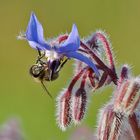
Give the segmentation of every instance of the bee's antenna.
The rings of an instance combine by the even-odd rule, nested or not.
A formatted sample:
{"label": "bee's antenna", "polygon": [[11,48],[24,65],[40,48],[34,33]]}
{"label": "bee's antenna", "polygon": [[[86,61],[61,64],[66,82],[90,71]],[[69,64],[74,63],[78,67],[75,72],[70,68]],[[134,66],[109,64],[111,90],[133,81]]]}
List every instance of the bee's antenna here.
{"label": "bee's antenna", "polygon": [[42,80],[41,83],[43,88],[51,98],[52,100],[53,97],[52,96],[47,89]]}

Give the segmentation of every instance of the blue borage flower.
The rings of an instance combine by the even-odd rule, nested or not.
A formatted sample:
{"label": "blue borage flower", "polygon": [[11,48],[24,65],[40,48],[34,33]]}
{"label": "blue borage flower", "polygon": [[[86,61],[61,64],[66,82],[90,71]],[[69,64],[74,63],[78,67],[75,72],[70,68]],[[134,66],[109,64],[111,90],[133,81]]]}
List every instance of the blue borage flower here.
{"label": "blue borage flower", "polygon": [[69,35],[66,41],[57,46],[51,46],[45,41],[43,32],[43,28],[41,24],[38,20],[34,13],[32,13],[27,27],[26,34],[25,32],[26,39],[31,47],[35,49],[37,49],[45,51],[51,51],[55,52],[59,56],[63,55],[69,58],[73,58],[81,61],[85,63],[90,67],[92,68],[96,75],[97,76],[99,77],[99,72],[97,68],[90,58],[89,58],[78,52],[78,50],[80,46],[80,39],[77,28],[75,24],[73,24],[71,33]]}

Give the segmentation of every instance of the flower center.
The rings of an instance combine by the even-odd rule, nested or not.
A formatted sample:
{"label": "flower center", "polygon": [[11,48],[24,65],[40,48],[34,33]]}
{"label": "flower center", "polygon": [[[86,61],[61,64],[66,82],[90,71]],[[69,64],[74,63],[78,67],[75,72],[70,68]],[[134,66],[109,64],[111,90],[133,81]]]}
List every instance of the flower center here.
{"label": "flower center", "polygon": [[58,59],[58,53],[57,52],[53,50],[48,50],[50,51],[46,50],[45,53],[45,57],[49,60],[47,61],[52,61]]}

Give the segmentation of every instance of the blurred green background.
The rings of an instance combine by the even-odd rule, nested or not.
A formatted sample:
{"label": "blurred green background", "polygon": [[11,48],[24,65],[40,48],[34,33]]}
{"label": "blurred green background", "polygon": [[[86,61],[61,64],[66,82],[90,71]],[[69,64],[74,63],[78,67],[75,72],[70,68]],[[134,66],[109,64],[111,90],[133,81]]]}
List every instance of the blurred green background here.
{"label": "blurred green background", "polygon": [[[30,48],[27,42],[15,40],[20,31],[25,31],[30,15],[31,11],[34,11],[44,28],[46,37],[48,38],[56,36],[66,31],[70,32],[71,27],[73,23],[77,24],[81,37],[87,36],[98,29],[103,29],[109,34],[112,42],[116,58],[118,69],[119,69],[122,63],[129,63],[132,67],[134,75],[138,75],[140,71],[139,59],[140,53],[140,1],[138,0],[90,0],[68,0],[20,0],[0,0],[0,62],[1,66],[0,71],[0,123],[3,123],[7,118],[15,116],[20,118],[22,122],[22,126],[27,140],[67,140],[76,127],[73,126],[65,132],[63,132],[57,127],[55,119],[55,109],[56,103],[49,98],[44,92],[40,85],[34,82],[28,72],[29,67],[34,63],[36,56],[36,51]],[[98,109],[108,100],[112,93],[113,88],[109,87],[101,91],[100,94],[96,94],[91,97],[87,115],[82,123],[85,124],[93,129],[96,128],[96,121]],[[65,66],[60,75],[59,79],[51,83],[47,83],[48,89],[53,95],[55,99],[63,87],[66,87],[72,75],[73,62],[71,62]]]}

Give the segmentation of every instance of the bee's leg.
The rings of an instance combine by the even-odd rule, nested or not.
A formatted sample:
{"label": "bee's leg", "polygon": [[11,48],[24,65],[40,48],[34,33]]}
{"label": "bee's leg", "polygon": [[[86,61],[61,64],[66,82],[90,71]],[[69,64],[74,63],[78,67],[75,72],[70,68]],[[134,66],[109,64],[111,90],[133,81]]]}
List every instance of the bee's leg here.
{"label": "bee's leg", "polygon": [[63,69],[64,63],[65,65],[68,60],[68,57],[62,64],[60,64],[58,71],[58,73],[61,69],[62,67]]}
{"label": "bee's leg", "polygon": [[45,53],[44,51],[42,55],[41,52],[38,48],[37,51],[38,49],[38,55],[39,53],[38,59],[42,59],[45,55]]}
{"label": "bee's leg", "polygon": [[64,65],[68,60],[68,58],[61,64],[60,68],[62,68]]}
{"label": "bee's leg", "polygon": [[38,48],[37,50],[40,57],[41,56],[41,52]]}
{"label": "bee's leg", "polygon": [[42,55],[41,52],[38,48],[37,51],[38,49],[38,57],[36,61],[36,63],[40,62],[40,64],[43,64],[44,62],[40,60],[45,56],[45,51]]}

